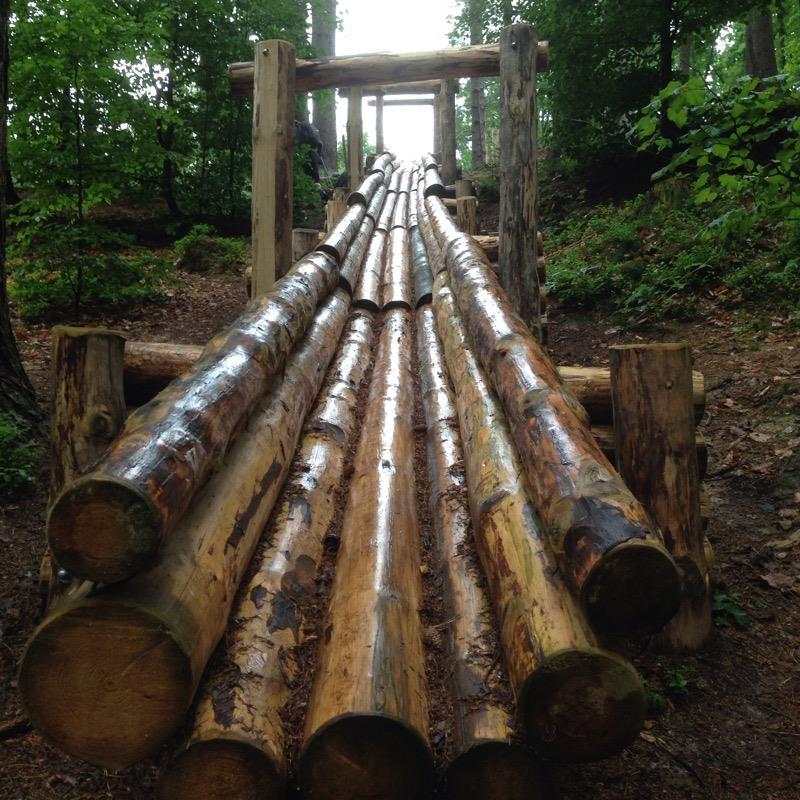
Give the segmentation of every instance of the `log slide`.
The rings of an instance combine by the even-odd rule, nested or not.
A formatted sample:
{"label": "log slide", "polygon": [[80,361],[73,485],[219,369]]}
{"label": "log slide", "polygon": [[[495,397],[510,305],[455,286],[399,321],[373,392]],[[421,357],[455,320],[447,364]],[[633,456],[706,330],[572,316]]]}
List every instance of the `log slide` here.
{"label": "log slide", "polygon": [[[52,744],[93,764],[116,769],[155,755],[171,740],[157,791],[163,800],[281,798],[294,791],[304,798],[427,800],[435,789],[446,798],[549,798],[541,760],[588,761],[617,754],[638,735],[645,713],[644,689],[632,664],[603,646],[606,634],[637,633],[663,627],[681,603],[679,573],[643,503],[652,503],[685,579],[689,557],[708,573],[698,518],[669,527],[681,514],[664,482],[636,486],[636,500],[612,466],[629,471],[636,458],[632,433],[614,427],[613,408],[638,397],[631,382],[623,398],[607,369],[555,366],[511,310],[486,258],[495,242],[462,235],[440,199],[446,193],[432,156],[407,166],[381,154],[335,224],[275,287],[205,347],[127,341],[117,359],[131,412],[106,451],[100,446],[83,475],[67,471],[47,522],[54,559],[80,578],[54,605],[27,643],[18,683],[31,722]],[[692,431],[704,405],[703,379],[680,363],[682,459],[703,473],[707,447]],[[673,642],[689,641],[700,623],[683,613],[665,635]],[[87,390],[77,379],[64,388],[63,408],[78,407]],[[431,647],[440,647],[444,678],[429,679]],[[438,586],[440,601],[433,613],[422,587]],[[664,410],[658,430],[677,429]],[[419,518],[423,515],[426,546],[423,564]],[[686,491],[695,502],[695,477]]]}

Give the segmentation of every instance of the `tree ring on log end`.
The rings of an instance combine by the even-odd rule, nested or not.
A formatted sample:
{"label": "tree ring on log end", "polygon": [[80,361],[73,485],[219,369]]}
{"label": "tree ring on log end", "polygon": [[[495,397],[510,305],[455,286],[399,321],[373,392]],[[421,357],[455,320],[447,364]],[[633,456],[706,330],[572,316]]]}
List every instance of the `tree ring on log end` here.
{"label": "tree ring on log end", "polygon": [[422,800],[427,797],[432,785],[433,771],[431,755],[427,746],[418,732],[402,721],[378,714],[347,714],[332,719],[316,731],[306,744],[299,763],[298,778],[301,796],[318,800],[371,800],[376,797],[385,800]]}
{"label": "tree ring on log end", "polygon": [[455,759],[447,769],[443,794],[445,800],[530,800],[543,800],[551,795],[541,768],[524,748],[499,741],[486,741],[474,745]]}
{"label": "tree ring on log end", "polygon": [[34,633],[23,655],[20,669],[19,686],[24,705],[33,725],[59,748],[92,764],[113,769],[123,768],[154,754],[165,740],[179,727],[190,705],[194,684],[189,656],[160,618],[144,608],[90,598],[67,606],[44,621]]}
{"label": "tree ring on log end", "polygon": [[66,488],[53,504],[48,517],[48,541],[57,563],[71,573],[83,579],[101,583],[111,583],[123,580],[144,569],[149,563],[160,545],[161,535],[160,516],[151,499],[132,483],[108,476],[92,476],[77,481]]}
{"label": "tree ring on log end", "polygon": [[527,680],[519,700],[519,713],[532,743],[552,758],[570,762],[593,761],[614,755],[634,740],[642,728],[646,709],[646,696],[639,676],[630,664],[611,653],[594,649],[561,651],[548,658]]}
{"label": "tree ring on log end", "polygon": [[230,738],[194,742],[170,763],[169,768],[163,773],[158,785],[158,797],[162,800],[267,800],[284,796],[285,778],[269,756],[249,743]]}
{"label": "tree ring on log end", "polygon": [[583,586],[582,601],[590,623],[599,630],[618,635],[652,633],[662,628],[676,614],[681,602],[681,579],[674,560],[662,546],[654,542],[631,539],[616,546],[594,565]]}

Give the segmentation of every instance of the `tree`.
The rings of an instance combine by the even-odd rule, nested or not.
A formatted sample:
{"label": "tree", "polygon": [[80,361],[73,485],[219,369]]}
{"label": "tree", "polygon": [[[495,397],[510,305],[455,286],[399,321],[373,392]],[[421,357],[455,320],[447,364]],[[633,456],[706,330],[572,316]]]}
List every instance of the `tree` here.
{"label": "tree", "polygon": [[[472,78],[470,82],[471,92],[471,126],[472,164],[473,170],[482,167],[486,162],[485,149],[485,108],[484,81],[480,78]],[[470,24],[470,44],[475,45],[483,43],[483,0],[468,0],[468,9]]]}
{"label": "tree", "polygon": [[[336,103],[334,90],[325,90],[313,93],[313,123],[318,130],[323,144],[322,155],[325,166],[329,172],[335,171],[337,162]],[[335,56],[336,4],[336,0],[313,0],[312,5],[312,48],[316,56]]]}
{"label": "tree", "polygon": [[6,178],[9,173],[7,167],[7,120],[9,49],[8,42],[10,0],[0,0],[0,102],[2,106],[0,110],[0,409],[13,412],[25,419],[34,422],[39,420],[40,416],[33,389],[23,368],[11,323],[6,284],[5,253],[6,247]]}
{"label": "tree", "polygon": [[771,10],[763,9],[753,9],[749,15],[746,34],[746,70],[751,77],[766,78],[779,74],[776,55],[772,16]]}

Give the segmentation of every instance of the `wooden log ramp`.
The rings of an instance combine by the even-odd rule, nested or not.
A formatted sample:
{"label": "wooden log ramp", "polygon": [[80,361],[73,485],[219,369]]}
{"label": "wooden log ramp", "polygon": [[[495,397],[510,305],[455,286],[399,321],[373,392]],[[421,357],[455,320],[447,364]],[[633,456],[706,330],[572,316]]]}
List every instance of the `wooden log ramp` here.
{"label": "wooden log ramp", "polygon": [[212,651],[223,634],[236,591],[289,468],[305,416],[321,384],[347,318],[349,297],[340,289],[326,301],[271,393],[262,399],[222,465],[172,533],[150,568],[125,582],[94,589],[87,583],[64,597],[34,632],[22,657],[18,684],[25,708],[34,726],[61,749],[88,762],[110,768],[122,768],[155,753],[182,722]]}
{"label": "wooden log ramp", "polygon": [[305,424],[304,435],[276,510],[250,566],[249,577],[242,584],[224,641],[224,650],[201,686],[191,729],[181,749],[162,773],[158,795],[165,800],[262,800],[283,797],[288,771],[285,752],[287,734],[281,712],[301,668],[295,649],[318,626],[314,614],[315,581],[323,554],[323,543],[336,515],[337,490],[343,479],[351,439],[357,435],[356,416],[360,385],[367,377],[373,334],[373,318],[369,311],[353,310],[343,335],[341,346],[316,405]]}
{"label": "wooden log ramp", "polygon": [[610,633],[627,634],[658,630],[674,615],[680,603],[680,580],[676,564],[665,548],[660,532],[640,502],[633,495],[593,439],[585,410],[565,387],[548,355],[512,308],[482,251],[454,225],[439,198],[426,192],[425,209],[443,252],[456,300],[477,355],[503,407],[520,456],[534,504],[559,563],[559,567],[583,605],[592,624]]}
{"label": "wooden log ramp", "polygon": [[410,371],[412,338],[411,312],[398,308],[386,311],[342,528],[341,543],[307,716],[298,773],[301,795],[316,800],[340,800],[370,798],[413,800],[427,798],[433,777],[428,735],[428,706],[421,625],[418,613],[421,602],[421,580],[413,466],[413,379]]}
{"label": "wooden log ramp", "polygon": [[[210,477],[269,385],[270,379],[279,373],[293,347],[303,338],[320,306],[338,284],[339,267],[366,211],[364,204],[356,203],[315,252],[302,258],[271,292],[253,301],[245,312],[225,331],[213,338],[190,370],[129,417],[121,433],[92,471],[68,485],[52,506],[48,518],[48,542],[57,563],[80,578],[103,583],[121,581],[144,569],[153,559],[163,540],[176,526],[201,486]],[[367,194],[375,188],[371,185],[363,190]]]}

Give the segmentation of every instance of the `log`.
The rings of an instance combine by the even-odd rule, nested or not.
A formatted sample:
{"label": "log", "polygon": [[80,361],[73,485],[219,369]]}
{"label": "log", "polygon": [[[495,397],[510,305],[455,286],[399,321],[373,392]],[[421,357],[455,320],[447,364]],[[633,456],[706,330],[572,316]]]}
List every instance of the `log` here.
{"label": "log", "polygon": [[263,399],[232,449],[225,455],[223,468],[211,479],[160,552],[150,568],[127,581],[90,591],[89,583],[65,598],[33,633],[23,655],[18,683],[24,706],[34,726],[61,749],[88,762],[113,769],[122,768],[154,754],[183,721],[209,657],[224,631],[234,596],[287,473],[304,418],[322,381],[347,317],[348,297],[340,289],[323,306],[271,394]]}
{"label": "log", "polygon": [[430,196],[443,197],[445,193],[445,188],[442,180],[436,167],[430,167],[425,170],[424,178],[425,184],[424,195],[426,198]]}
{"label": "log", "polygon": [[203,483],[208,479],[274,376],[280,372],[290,351],[307,331],[320,304],[335,287],[338,277],[336,265],[328,255],[317,252],[304,257],[268,294],[254,300],[238,320],[211,340],[190,371],[129,417],[121,433],[92,471],[68,486],[52,506],[48,518],[48,541],[57,562],[75,576],[102,583],[124,580],[144,568],[152,560],[162,541],[175,527]]}
{"label": "log", "polygon": [[[486,235],[477,235],[473,237],[475,241],[482,249],[490,262],[494,262],[498,260],[499,246],[499,238],[497,234],[488,234]],[[541,231],[537,235],[537,253],[540,258],[543,254],[543,245]],[[542,282],[544,273],[541,268],[543,261],[539,269],[540,282]]]}
{"label": "log", "polygon": [[[454,194],[453,196],[457,198],[464,197],[474,197],[475,195],[474,184],[472,180],[462,178],[455,181],[453,188]],[[449,191],[450,187],[446,187]]]}
{"label": "log", "polygon": [[392,216],[392,228],[403,227],[408,227],[409,194],[404,192],[398,193]]}
{"label": "log", "polygon": [[440,92],[440,114],[442,163],[441,176],[444,184],[453,184],[457,176],[456,145],[456,127],[455,96],[458,90],[458,82],[454,80],[444,80]]}
{"label": "log", "polygon": [[413,463],[413,379],[411,373],[411,312],[396,308],[385,315],[350,491],[342,524],[343,534],[308,709],[298,775],[301,795],[319,800],[347,800],[354,797],[405,800],[426,797],[432,778],[431,757],[428,745],[428,708],[421,626],[418,612],[422,599]]}
{"label": "log", "polygon": [[[250,566],[250,579],[243,583],[225,638],[225,652],[201,684],[193,722],[185,744],[163,773],[159,785],[159,796],[165,800],[184,800],[214,798],[282,798],[287,768],[285,754],[286,732],[279,713],[301,668],[294,655],[295,649],[317,625],[317,620],[308,616],[309,602],[316,592],[315,579],[323,551],[323,539],[336,514],[337,489],[342,481],[350,439],[356,432],[358,392],[370,360],[373,321],[370,313],[358,310],[351,313],[337,357],[331,367],[319,400],[305,424],[305,433],[272,521]],[[266,630],[270,642],[263,641]]]}
{"label": "log", "polygon": [[414,283],[411,263],[409,230],[404,227],[395,227],[390,231],[386,255],[382,291],[382,306],[384,310],[395,308],[404,308],[411,310],[414,306]]}
{"label": "log", "polygon": [[350,93],[348,100],[347,139],[347,169],[351,187],[355,187],[361,181],[363,173],[363,131],[362,108],[362,97],[359,89],[353,88]]}
{"label": "log", "polygon": [[381,185],[374,194],[367,208],[366,216],[370,218],[373,222],[373,225],[377,224],[386,198],[387,192],[386,186]]}
{"label": "log", "polygon": [[295,82],[295,48],[289,43],[278,40],[257,42],[255,49],[256,61],[252,132],[253,146],[252,169],[252,261],[253,265],[251,291],[253,299],[271,291],[276,280],[284,276],[292,266],[293,149]]}
{"label": "log", "polygon": [[348,207],[346,198],[337,198],[335,197],[325,203],[325,216],[326,220],[325,227],[325,231],[330,233],[335,230],[336,226],[348,211]]}
{"label": "log", "polygon": [[373,221],[369,216],[365,216],[357,233],[349,248],[340,268],[339,285],[344,288],[352,296],[360,274],[364,260],[374,229]]}
{"label": "log", "polygon": [[368,101],[368,106],[376,108],[376,118],[379,109],[383,109],[383,107],[410,107],[433,106],[435,102],[434,97],[414,98],[384,98],[378,95],[375,100]]}
{"label": "log", "polygon": [[583,761],[607,757],[619,751],[636,737],[644,721],[646,702],[643,688],[634,667],[617,655],[599,648],[578,604],[572,596],[545,541],[545,531],[529,498],[523,470],[500,406],[472,348],[448,283],[446,271],[435,278],[433,305],[456,398],[476,544],[494,608],[510,680],[520,718],[534,746],[558,760]]}
{"label": "log", "polygon": [[536,764],[523,749],[511,744],[512,722],[508,710],[499,699],[507,690],[500,682],[495,668],[499,654],[493,644],[495,637],[491,608],[480,583],[480,567],[475,556],[462,448],[455,401],[431,306],[417,310],[417,342],[422,400],[427,428],[427,462],[430,487],[429,504],[436,544],[437,576],[441,575],[445,618],[451,621],[445,631],[451,671],[450,687],[455,706],[455,741],[450,749],[445,784],[447,788],[445,796],[454,800],[527,800],[546,796],[542,776]]}
{"label": "log", "polygon": [[398,196],[398,192],[388,191],[387,192],[381,212],[378,217],[377,223],[375,227],[377,231],[381,231],[388,233],[391,227],[393,216],[394,207]]}
{"label": "log", "polygon": [[685,343],[615,346],[610,349],[617,462],[621,473],[632,492],[648,509],[663,533],[665,544],[677,563],[682,579],[682,602],[678,613],[658,635],[658,644],[672,651],[696,651],[706,642],[711,630],[711,604],[701,516],[699,488],[700,482],[695,435],[691,347]]}
{"label": "log", "polygon": [[478,202],[476,197],[466,196],[457,198],[457,223],[459,228],[466,233],[473,235],[478,234],[478,223],[477,214]]}
{"label": "log", "polygon": [[432,297],[433,276],[431,270],[426,247],[421,232],[415,227],[410,230],[410,244],[413,273],[415,308],[419,308],[423,305],[430,304]]}
{"label": "log", "polygon": [[320,233],[317,229],[305,228],[294,228],[292,231],[292,263],[296,263],[304,256],[316,249],[318,243],[320,238]]}
{"label": "log", "polygon": [[[440,80],[430,80],[426,81],[409,82],[390,84],[385,84],[378,86],[369,85],[361,87],[363,96],[395,95],[426,94],[434,94],[438,93],[440,85]],[[347,97],[350,90],[346,87],[338,88],[338,94],[343,97]]]}
{"label": "log", "polygon": [[[441,153],[441,99],[438,90],[434,96],[433,131],[433,152],[439,154]],[[439,87],[441,87],[441,82],[437,81]]]}
{"label": "log", "polygon": [[[382,53],[297,60],[295,92],[317,91],[322,89],[364,86],[379,87],[386,93],[383,84],[400,84],[465,77],[497,77],[500,66],[500,47],[496,43],[434,51],[398,54]],[[232,95],[251,96],[253,88],[253,62],[242,62],[229,65],[228,75]],[[546,70],[549,49],[546,42],[540,42],[537,67],[540,72]]]}
{"label": "log", "polygon": [[[447,268],[462,315],[478,355],[503,406],[532,491],[532,496],[562,570],[575,593],[579,596],[594,627],[619,634],[660,629],[676,611],[680,600],[680,581],[674,561],[664,547],[658,528],[618,475],[591,435],[587,415],[573,395],[566,389],[548,355],[514,311],[485,258],[469,236],[453,231],[452,222],[444,233]],[[428,197],[426,207],[442,207],[439,198]]]}
{"label": "log", "polygon": [[358,308],[363,308],[373,312],[379,312],[382,307],[382,290],[384,267],[384,258],[388,233],[376,229],[370,241],[353,297],[353,305]]}
{"label": "log", "polygon": [[498,264],[500,282],[507,294],[511,305],[537,338],[541,339],[538,276],[533,266],[537,261],[537,224],[536,209],[537,187],[537,137],[538,117],[536,101],[536,60],[538,37],[535,30],[529,24],[516,24],[502,29],[500,49],[500,80],[501,84],[499,242]]}
{"label": "log", "polygon": [[374,172],[381,171],[385,176],[387,168],[391,166],[394,159],[393,153],[388,152],[382,152],[373,165],[372,170]]}
{"label": "log", "polygon": [[382,170],[377,171],[373,170],[364,180],[360,186],[349,194],[347,201],[349,206],[359,203],[368,207],[375,194],[384,183],[384,175]]}
{"label": "log", "polygon": [[404,167],[400,167],[395,169],[388,184],[388,192],[399,193],[401,188],[401,184],[403,180],[403,177],[406,171]]}
{"label": "log", "polygon": [[378,93],[375,100],[370,102],[370,105],[375,105],[376,111],[376,148],[379,152],[383,150],[385,142],[384,135],[384,94]]}
{"label": "log", "polygon": [[339,265],[343,262],[351,242],[357,234],[366,213],[366,206],[358,203],[348,207],[345,213],[333,229],[316,249],[333,257]]}

